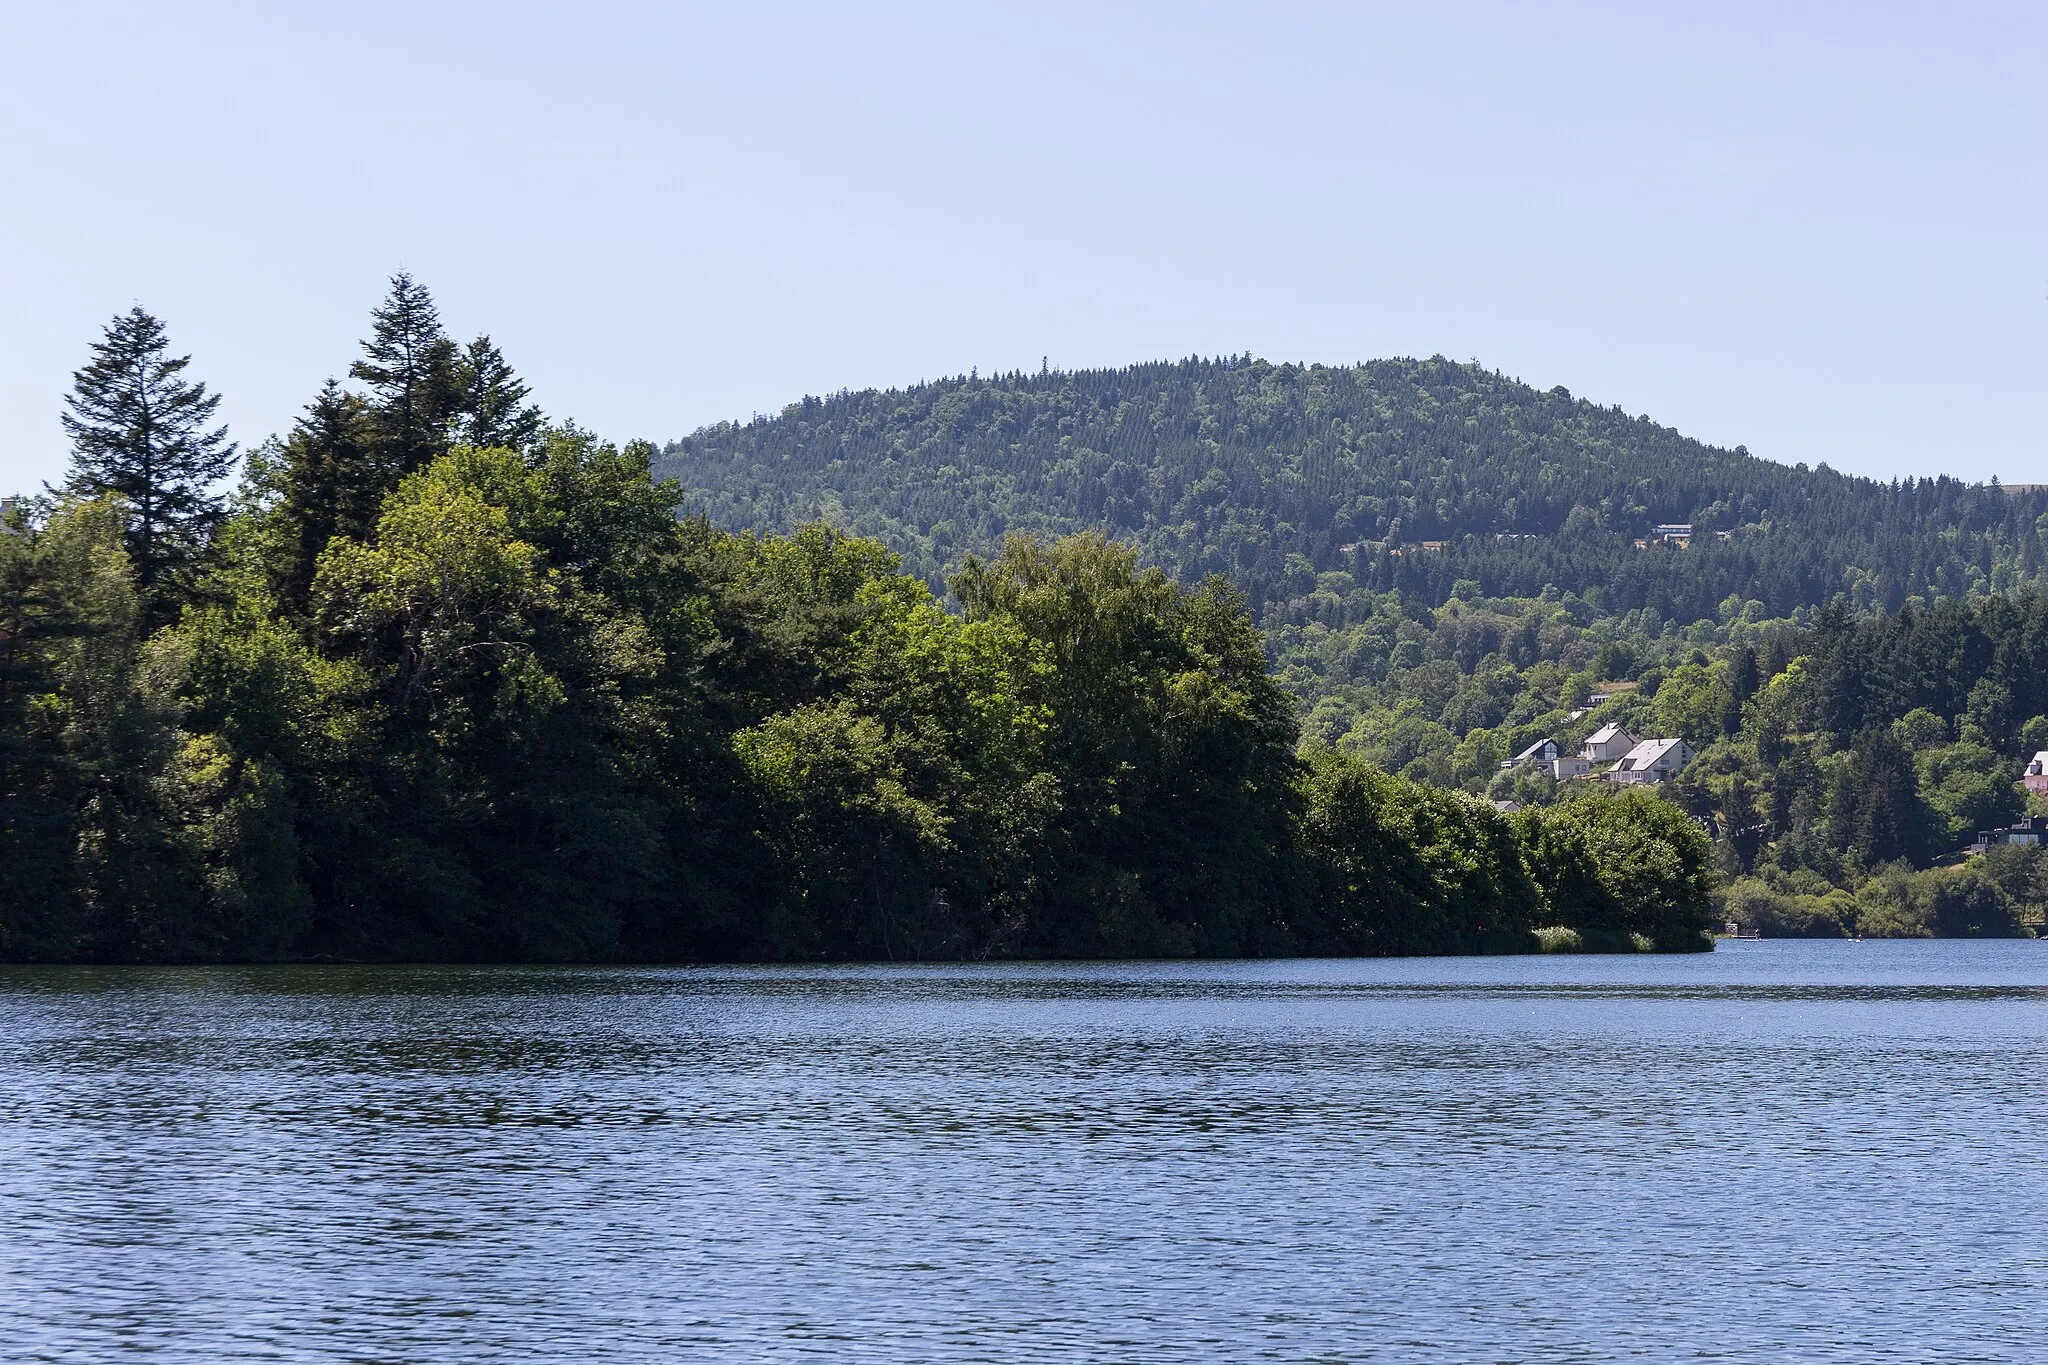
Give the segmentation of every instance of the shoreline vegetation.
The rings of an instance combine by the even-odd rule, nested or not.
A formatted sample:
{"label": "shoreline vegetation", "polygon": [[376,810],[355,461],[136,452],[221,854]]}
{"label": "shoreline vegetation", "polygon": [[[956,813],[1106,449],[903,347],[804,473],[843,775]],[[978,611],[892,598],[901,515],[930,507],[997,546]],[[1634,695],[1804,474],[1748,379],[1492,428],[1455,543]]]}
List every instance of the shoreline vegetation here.
{"label": "shoreline vegetation", "polygon": [[[990,538],[927,527],[907,574],[892,521],[863,537],[821,507],[783,525],[740,525],[799,448],[698,481],[676,447],[615,446],[542,414],[494,344],[449,338],[425,289],[398,275],[346,385],[329,379],[292,430],[239,458],[158,321],[138,307],[108,326],[67,403],[75,464],[63,490],[12,501],[0,539],[0,960],[89,962],[926,960],[1707,950],[1724,921],[1776,934],[2013,934],[2048,902],[2043,849],[2002,845],[1963,866],[1937,866],[1961,836],[2029,809],[2007,750],[2048,736],[2048,603],[2028,586],[2043,563],[2024,509],[1948,483],[1891,491],[1821,471],[1832,538],[1770,530],[1806,477],[1735,453],[1703,463],[1675,436],[1553,393],[1534,397],[1622,468],[1637,430],[1672,469],[1724,469],[1736,489],[1698,519],[1698,551],[1636,541],[1565,445],[1539,452],[1572,480],[1561,531],[1405,544],[1399,519],[1450,536],[1448,484],[1429,515],[1411,478],[1368,485],[1409,491],[1316,532],[1343,571],[1290,554],[1268,573],[1273,536],[1240,519],[1210,529],[1245,573],[1230,577],[1151,534],[1056,518]],[[1503,762],[1549,735],[1568,749],[1609,723],[1682,738],[1698,756],[1670,781],[1623,791]],[[1930,518],[1932,554],[1903,532],[1859,587],[1870,609],[1798,599],[1819,560],[1857,541],[1861,506]],[[1325,371],[1247,361],[1141,371],[1253,386],[1268,415],[1299,407]],[[843,396],[746,427],[706,429],[695,448],[742,435],[763,453],[841,407],[875,418],[869,444],[895,442],[869,395]],[[1068,431],[1086,431],[1070,379],[1003,376]],[[1677,599],[1706,601],[1748,572],[1771,600],[1723,599],[1710,622],[1663,616]],[[1976,566],[2005,586],[1988,597],[1912,596]],[[1249,465],[1190,487],[1224,513],[1255,481]],[[881,448],[848,465],[844,445],[826,467],[921,483]],[[1151,476],[1117,464],[1129,521]],[[1504,596],[1537,573],[1599,579]],[[1360,366],[1361,384],[1443,367]],[[1460,457],[1436,432],[1423,443],[1455,477]],[[951,412],[964,448],[981,439],[965,406]],[[926,422],[922,386],[893,420]],[[1455,557],[1477,577],[1429,587]]]}
{"label": "shoreline vegetation", "polygon": [[651,476],[652,446],[616,447],[540,415],[488,337],[461,347],[446,336],[426,290],[398,276],[347,388],[330,380],[291,432],[249,451],[232,495],[216,492],[234,451],[158,321],[139,309],[114,321],[79,376],[66,421],[78,457],[66,489],[9,508],[0,560],[0,960],[82,962],[815,960],[1524,952],[1574,933],[1585,946],[1708,949],[1710,844],[1683,811],[1648,794],[1602,795],[1508,816],[1480,798],[1407,780],[1302,734],[1242,596],[1219,576],[1184,586],[1099,535],[1013,540],[952,578],[953,612],[884,545],[811,524],[786,535],[731,534],[678,512],[684,490]]}

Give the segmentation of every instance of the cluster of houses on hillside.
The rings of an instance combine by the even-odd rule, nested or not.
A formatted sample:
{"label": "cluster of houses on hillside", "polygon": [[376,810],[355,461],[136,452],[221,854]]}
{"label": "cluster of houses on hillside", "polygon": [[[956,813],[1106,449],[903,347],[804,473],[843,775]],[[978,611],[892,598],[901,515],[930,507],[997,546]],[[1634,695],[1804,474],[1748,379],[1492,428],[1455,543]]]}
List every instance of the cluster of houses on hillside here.
{"label": "cluster of houses on hillside", "polygon": [[1504,772],[1534,765],[1559,781],[1592,776],[1595,765],[1609,765],[1598,775],[1601,779],[1623,785],[1646,785],[1659,783],[1681,771],[1694,758],[1694,751],[1680,738],[1639,739],[1623,725],[1612,722],[1591,733],[1575,755],[1567,754],[1555,738],[1543,738],[1500,766]]}
{"label": "cluster of houses on hillside", "polygon": [[[1576,754],[1571,754],[1553,737],[1541,739],[1500,765],[1502,772],[1534,767],[1560,781],[1595,778],[1622,785],[1654,785],[1676,775],[1694,760],[1695,753],[1682,738],[1639,739],[1620,723],[1608,723],[1588,736]],[[2048,816],[2030,816],[2007,827],[1979,831],[1966,853],[1977,856],[1998,845],[2048,845]],[[2048,796],[2048,749],[2035,753],[2023,769],[2022,784],[2029,794]],[[1514,802],[1496,802],[1502,809],[1514,809]],[[1596,765],[1609,765],[1595,773]]]}

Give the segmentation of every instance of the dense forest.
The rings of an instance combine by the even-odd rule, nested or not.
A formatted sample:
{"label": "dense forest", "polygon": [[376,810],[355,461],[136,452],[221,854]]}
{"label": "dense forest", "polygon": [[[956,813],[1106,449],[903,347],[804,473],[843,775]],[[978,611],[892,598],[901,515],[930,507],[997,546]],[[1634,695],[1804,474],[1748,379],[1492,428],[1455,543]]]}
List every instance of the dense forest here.
{"label": "dense forest", "polygon": [[[398,276],[348,377],[319,387],[294,429],[237,457],[211,394],[144,309],[115,318],[89,353],[63,417],[74,460],[64,488],[12,501],[0,531],[0,958],[17,961],[881,959],[1705,948],[1714,851],[1691,813],[1653,794],[1584,792],[1508,814],[1478,794],[1385,771],[1351,740],[1302,734],[1299,702],[1273,671],[1253,606],[1276,601],[1246,541],[1218,541],[1257,599],[1194,557],[1048,523],[1032,538],[1007,504],[972,556],[937,555],[931,524],[901,550],[822,522],[732,527],[731,508],[655,473],[651,445],[616,446],[542,414],[491,339],[456,342],[423,287]],[[1859,626],[1821,624],[1816,639],[1855,642]],[[1859,693],[1857,726],[1895,701]]]}
{"label": "dense forest", "polygon": [[[1181,582],[1227,574],[1259,613],[1314,590],[1316,575],[1340,571],[1359,587],[1435,606],[1461,583],[1490,598],[1576,592],[1604,616],[1639,611],[1684,622],[1712,618],[1731,595],[1776,618],[1844,596],[1852,609],[1897,611],[1913,599],[1998,591],[2047,572],[2036,522],[2048,509],[2048,487],[2011,490],[1941,478],[1886,484],[1707,446],[1643,418],[1439,358],[1341,367],[1278,365],[1246,357],[1143,365],[1121,370],[960,377],[905,389],[802,399],[775,416],[709,427],[664,448],[659,469],[683,482],[693,506],[728,528],[776,531],[819,519],[892,545],[936,589],[967,553],[992,554],[1013,530],[1049,537],[1092,528],[1131,544]],[[1659,523],[1691,523],[1692,543],[1639,545]]]}
{"label": "dense forest", "polygon": [[2009,847],[1955,867],[1973,834],[2030,812],[2017,780],[2025,757],[2048,745],[2048,626],[2041,541],[2048,491],[1932,479],[1885,484],[1705,446],[1642,418],[1441,359],[1330,368],[1232,358],[1096,372],[969,376],[901,390],[807,398],[774,417],[707,428],[664,449],[659,468],[682,481],[691,506],[730,526],[771,530],[817,518],[886,541],[938,590],[965,557],[993,553],[1006,535],[1096,532],[1133,547],[1184,584],[1227,574],[1260,622],[1278,683],[1296,699],[1307,740],[1430,786],[1547,810],[1585,790],[1502,762],[1545,736],[1572,748],[1603,723],[1688,740],[1701,759],[1662,793],[1714,830],[1724,915],[1767,932],[2000,933],[2041,922],[2048,891],[2037,850]]}

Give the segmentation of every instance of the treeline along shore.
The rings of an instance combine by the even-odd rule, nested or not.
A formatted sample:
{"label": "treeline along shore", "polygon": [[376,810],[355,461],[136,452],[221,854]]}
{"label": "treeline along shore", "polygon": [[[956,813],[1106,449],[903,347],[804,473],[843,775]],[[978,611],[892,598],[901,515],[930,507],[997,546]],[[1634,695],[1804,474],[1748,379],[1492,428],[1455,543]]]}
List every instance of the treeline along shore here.
{"label": "treeline along shore", "polygon": [[970,373],[900,388],[813,396],[744,423],[716,423],[666,446],[658,463],[720,527],[780,534],[819,518],[889,545],[940,594],[970,556],[996,557],[1010,535],[1106,534],[1189,587],[1221,572],[1248,595],[1278,681],[1298,702],[1305,736],[1414,781],[1533,808],[1578,800],[1594,782],[1644,782],[1714,832],[1717,919],[1769,935],[1956,936],[2041,932],[2048,896],[2048,486],[1922,477],[1884,482],[1707,445],[1648,418],[1442,357],[1339,365],[1274,363],[1246,355],[1081,371]]}
{"label": "treeline along shore", "polygon": [[652,446],[617,447],[541,415],[490,339],[455,343],[423,287],[398,276],[347,385],[329,381],[291,432],[238,456],[160,322],[139,308],[113,321],[77,378],[64,420],[76,454],[65,488],[12,504],[0,554],[0,959],[73,962],[767,960],[1512,952],[1546,947],[1707,948],[1713,850],[1693,817],[1650,791],[1599,792],[1505,815],[1481,797],[1391,775],[1352,752],[1304,738],[1244,598],[1222,578],[1177,581],[1099,534],[1012,539],[950,576],[948,604],[881,544],[810,523],[785,534],[731,533],[679,512],[684,490],[651,474]]}

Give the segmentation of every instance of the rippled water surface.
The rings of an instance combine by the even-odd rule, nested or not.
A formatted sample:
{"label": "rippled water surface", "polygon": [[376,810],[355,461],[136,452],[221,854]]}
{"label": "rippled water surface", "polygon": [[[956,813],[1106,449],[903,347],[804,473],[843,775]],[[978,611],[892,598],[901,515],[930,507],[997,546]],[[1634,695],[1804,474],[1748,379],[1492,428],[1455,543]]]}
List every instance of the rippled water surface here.
{"label": "rippled water surface", "polygon": [[1765,943],[1694,957],[1006,966],[961,968],[0,970],[0,1358],[27,1360],[667,1361],[672,1360],[2040,1360],[2048,1357],[2048,942]]}

